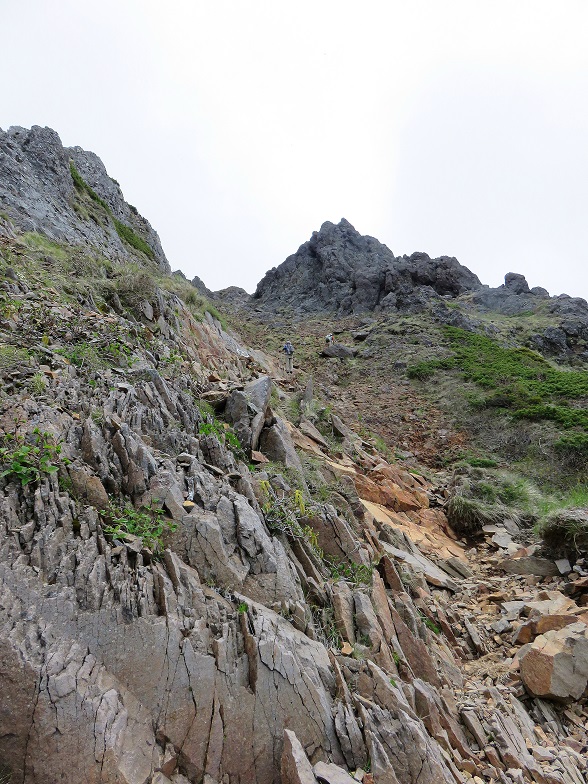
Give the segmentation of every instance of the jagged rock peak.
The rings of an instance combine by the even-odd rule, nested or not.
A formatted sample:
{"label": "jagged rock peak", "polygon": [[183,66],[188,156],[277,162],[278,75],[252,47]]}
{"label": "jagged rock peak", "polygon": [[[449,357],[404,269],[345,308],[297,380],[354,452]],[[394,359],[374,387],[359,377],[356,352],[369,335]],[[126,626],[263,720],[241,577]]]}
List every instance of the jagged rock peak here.
{"label": "jagged rock peak", "polygon": [[[99,156],[80,147],[65,148],[55,131],[47,127],[34,126],[30,129],[14,126],[5,131],[0,128],[0,208],[20,230],[42,233],[52,240],[90,247],[113,261],[124,261],[138,258],[145,262],[149,256],[166,272],[170,269],[158,236],[147,220],[140,215],[134,207],[126,202],[118,183],[109,176]],[[76,187],[70,168],[70,161],[97,198],[91,197],[87,189]],[[146,242],[147,256],[136,248]],[[136,244],[129,243],[129,235]],[[119,222],[118,232],[115,220]]]}
{"label": "jagged rock peak", "polygon": [[433,260],[425,253],[415,253],[410,256],[395,257],[390,249],[373,237],[360,235],[347,220],[343,219],[337,224],[328,222],[280,266],[269,271],[258,285],[254,297],[263,304],[288,306],[302,312],[330,311],[344,314],[390,308],[413,310],[423,306],[430,297],[442,295],[457,295],[480,288],[481,284],[477,277],[454,258],[445,256]]}

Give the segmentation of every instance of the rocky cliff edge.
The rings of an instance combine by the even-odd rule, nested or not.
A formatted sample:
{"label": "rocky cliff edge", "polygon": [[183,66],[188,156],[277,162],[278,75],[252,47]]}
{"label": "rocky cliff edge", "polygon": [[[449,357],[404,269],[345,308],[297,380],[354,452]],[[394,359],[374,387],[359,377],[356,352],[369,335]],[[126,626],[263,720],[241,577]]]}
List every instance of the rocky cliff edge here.
{"label": "rocky cliff edge", "polygon": [[117,182],[108,175],[103,163],[98,156],[79,147],[65,148],[56,132],[49,128],[34,126],[30,129],[12,127],[5,131],[0,130],[0,207],[5,216],[24,232],[39,232],[51,239],[90,249],[113,261],[154,261],[163,270],[169,271],[169,266],[157,234],[146,219],[141,216],[133,206],[127,203]]}

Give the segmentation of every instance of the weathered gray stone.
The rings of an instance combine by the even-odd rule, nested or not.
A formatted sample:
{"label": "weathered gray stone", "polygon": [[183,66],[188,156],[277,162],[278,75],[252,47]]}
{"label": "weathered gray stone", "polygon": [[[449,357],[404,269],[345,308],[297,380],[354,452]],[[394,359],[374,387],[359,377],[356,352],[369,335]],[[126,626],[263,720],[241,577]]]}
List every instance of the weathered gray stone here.
{"label": "weathered gray stone", "polygon": [[313,440],[321,446],[328,449],[328,445],[321,433],[318,430],[309,420],[302,419],[299,425],[299,428],[302,433]]}
{"label": "weathered gray stone", "polygon": [[69,473],[74,493],[81,499],[100,510],[108,509],[110,502],[109,497],[102,483],[99,478],[90,474],[85,470],[72,467],[69,468]]}
{"label": "weathered gray stone", "polygon": [[263,430],[261,436],[260,443],[261,451],[271,460],[283,463],[287,468],[291,468],[302,473],[302,466],[296,451],[289,431],[283,419],[277,418],[277,421],[270,427]]}
{"label": "weathered gray stone", "polygon": [[510,574],[545,576],[554,576],[559,574],[559,570],[555,563],[547,559],[534,556],[523,556],[525,557],[502,560],[499,565],[501,569]]}
{"label": "weathered gray stone", "polygon": [[314,772],[319,782],[325,782],[325,784],[355,784],[355,780],[346,772],[340,767],[331,763],[319,762],[314,767]]}
{"label": "weathered gray stone", "polygon": [[326,357],[343,359],[352,358],[356,356],[358,352],[358,349],[354,347],[350,347],[336,343],[326,345],[322,350],[322,355]]}
{"label": "weathered gray stone", "polygon": [[340,582],[333,585],[332,594],[332,601],[336,627],[342,638],[352,644],[355,642],[354,619],[354,606],[352,593],[347,583]]}

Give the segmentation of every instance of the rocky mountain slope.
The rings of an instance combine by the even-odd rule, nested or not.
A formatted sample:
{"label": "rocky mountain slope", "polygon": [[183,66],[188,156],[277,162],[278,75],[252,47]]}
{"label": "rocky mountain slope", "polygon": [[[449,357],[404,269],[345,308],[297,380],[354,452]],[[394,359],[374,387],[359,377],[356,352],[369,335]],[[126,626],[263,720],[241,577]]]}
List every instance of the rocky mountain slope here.
{"label": "rocky mountain slope", "polygon": [[[441,782],[526,782],[575,784],[586,780],[588,652],[588,575],[574,539],[567,553],[542,552],[522,520],[497,515],[490,520],[454,531],[448,522],[458,490],[476,476],[429,471],[406,451],[396,454],[345,410],[318,375],[297,368],[293,379],[284,377],[269,329],[283,330],[265,304],[257,314],[238,292],[232,292],[246,339],[228,328],[213,304],[181,276],[168,276],[160,259],[106,234],[84,226],[72,241],[16,216],[10,195],[0,238],[0,683],[0,777],[4,782],[171,784],[437,784]],[[108,227],[116,210],[97,180],[88,183],[79,164],[76,192],[98,206]],[[325,356],[319,360],[343,380],[349,359]],[[71,188],[70,167],[60,188]]]}
{"label": "rocky mountain slope", "polygon": [[[233,290],[216,294],[221,305],[235,313],[234,321],[253,344],[279,350],[287,336],[296,344],[298,365],[314,375],[324,395],[360,427],[383,436],[389,447],[409,451],[432,466],[450,465],[464,457],[477,457],[517,466],[537,482],[561,486],[581,480],[588,458],[588,349],[588,305],[584,299],[561,295],[552,297],[542,288],[530,289],[522,275],[507,272],[504,285],[494,289],[483,285],[471,272],[449,257],[431,259],[422,252],[398,259],[374,238],[360,236],[345,219],[337,225],[326,223],[299,251],[265,276],[252,298]],[[325,349],[324,335],[335,332],[335,345]]]}
{"label": "rocky mountain slope", "polygon": [[25,232],[40,232],[50,239],[93,250],[110,259],[128,261],[137,257],[142,261],[145,256],[154,260],[164,270],[170,270],[158,236],[146,219],[139,215],[136,209],[125,201],[118,183],[108,175],[102,162],[98,156],[79,147],[64,148],[57,133],[51,129],[34,126],[30,130],[12,126],[5,132],[0,129],[0,203],[4,216]]}

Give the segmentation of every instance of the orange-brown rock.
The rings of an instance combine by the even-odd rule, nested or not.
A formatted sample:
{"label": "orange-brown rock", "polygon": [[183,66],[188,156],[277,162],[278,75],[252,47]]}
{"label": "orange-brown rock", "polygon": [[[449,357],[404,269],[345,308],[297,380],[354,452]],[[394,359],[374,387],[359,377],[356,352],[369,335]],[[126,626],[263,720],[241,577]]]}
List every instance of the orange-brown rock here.
{"label": "orange-brown rock", "polygon": [[531,620],[521,626],[514,641],[519,644],[526,644],[532,641],[538,635],[544,634],[549,631],[556,631],[564,628],[572,624],[580,622],[586,623],[583,618],[569,614],[553,614],[539,617]]}
{"label": "orange-brown rock", "polygon": [[380,504],[398,512],[412,510],[417,510],[422,508],[421,502],[411,493],[403,489],[398,485],[387,479],[377,483],[368,477],[358,474],[354,478],[356,489],[360,497],[372,502]]}
{"label": "orange-brown rock", "polygon": [[588,629],[584,623],[577,623],[556,631],[549,631],[537,637],[534,642],[524,647],[519,653],[519,659],[521,679],[529,692],[535,696],[565,702],[580,699],[585,691],[588,683]]}

